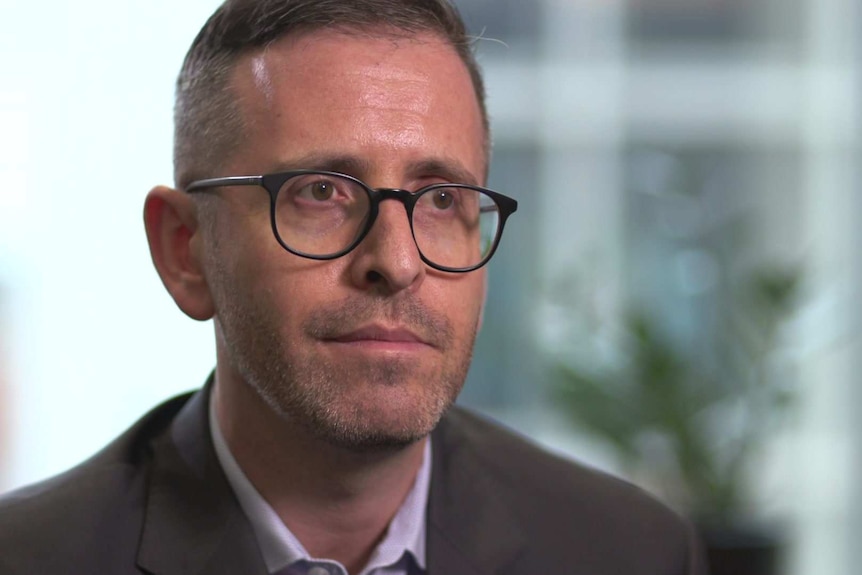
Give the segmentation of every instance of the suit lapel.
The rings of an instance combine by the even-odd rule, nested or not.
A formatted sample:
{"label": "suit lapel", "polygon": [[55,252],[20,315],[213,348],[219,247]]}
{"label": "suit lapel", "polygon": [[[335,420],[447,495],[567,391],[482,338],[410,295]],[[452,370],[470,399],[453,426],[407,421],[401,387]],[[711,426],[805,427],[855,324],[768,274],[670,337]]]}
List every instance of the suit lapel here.
{"label": "suit lapel", "polygon": [[190,575],[202,573],[209,575],[265,575],[266,571],[253,532],[223,474],[210,441],[207,407],[210,385],[192,397],[175,420],[169,431],[153,442],[153,469],[149,487],[142,538],[137,562],[145,571],[160,575]]}
{"label": "suit lapel", "polygon": [[499,485],[493,473],[483,467],[469,438],[462,434],[457,421],[457,409],[446,416],[435,431],[432,438],[433,461],[428,522],[428,571],[432,574],[461,575],[488,575],[501,572],[521,554],[525,547],[525,537],[518,522],[500,496],[507,491]]}
{"label": "suit lapel", "polygon": [[[146,505],[143,532],[137,560],[141,569],[157,575],[266,575],[267,571],[253,532],[224,475],[211,444],[208,425],[209,384],[203,391],[193,395],[177,416],[169,430],[153,442],[153,466]],[[427,526],[428,572],[432,574],[459,575],[490,575],[503,572],[525,549],[525,538],[519,523],[500,496],[507,491],[482,464],[475,443],[462,432],[457,409],[445,417],[433,434],[432,447],[433,464]]]}

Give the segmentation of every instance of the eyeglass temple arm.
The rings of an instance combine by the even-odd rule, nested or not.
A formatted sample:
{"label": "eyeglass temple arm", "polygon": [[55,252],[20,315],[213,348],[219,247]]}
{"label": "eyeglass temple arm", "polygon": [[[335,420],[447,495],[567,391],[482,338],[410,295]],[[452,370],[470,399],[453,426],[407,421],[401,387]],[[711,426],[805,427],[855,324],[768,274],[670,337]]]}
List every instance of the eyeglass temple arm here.
{"label": "eyeglass temple arm", "polygon": [[263,176],[228,176],[230,177],[213,178],[200,180],[193,182],[186,188],[186,192],[215,187],[228,186],[261,185],[263,180]]}

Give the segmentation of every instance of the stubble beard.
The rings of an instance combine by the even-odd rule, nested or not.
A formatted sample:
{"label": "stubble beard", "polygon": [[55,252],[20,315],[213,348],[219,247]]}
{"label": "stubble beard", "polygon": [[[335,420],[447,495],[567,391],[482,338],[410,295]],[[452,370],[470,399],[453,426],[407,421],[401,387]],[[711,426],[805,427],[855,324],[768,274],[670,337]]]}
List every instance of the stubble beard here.
{"label": "stubble beard", "polygon": [[[386,319],[415,331],[439,350],[443,360],[426,369],[419,369],[413,360],[394,358],[340,358],[336,361],[313,346],[292,344],[287,341],[275,319],[279,316],[258,305],[226,306],[220,310],[220,327],[234,367],[244,381],[283,419],[299,425],[319,440],[351,452],[376,452],[398,450],[428,435],[460,393],[470,365],[479,317],[463,341],[456,341],[451,324],[445,316],[432,311],[415,299],[375,299],[369,296],[356,296],[342,301],[332,307],[314,312],[301,326],[306,341],[318,341],[375,319]],[[366,397],[355,397],[353,386],[361,386]],[[389,405],[375,398],[391,398]]]}

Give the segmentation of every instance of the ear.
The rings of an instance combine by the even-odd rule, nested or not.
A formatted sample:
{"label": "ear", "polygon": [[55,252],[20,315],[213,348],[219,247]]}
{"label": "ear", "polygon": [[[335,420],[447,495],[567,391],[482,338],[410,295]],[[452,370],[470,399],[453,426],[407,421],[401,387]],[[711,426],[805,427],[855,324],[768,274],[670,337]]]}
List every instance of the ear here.
{"label": "ear", "polygon": [[144,221],[152,260],[164,285],[180,309],[193,319],[204,321],[211,318],[214,313],[212,298],[203,270],[201,238],[198,226],[197,211],[193,199],[187,194],[161,185],[152,189],[147,195],[144,208]]}

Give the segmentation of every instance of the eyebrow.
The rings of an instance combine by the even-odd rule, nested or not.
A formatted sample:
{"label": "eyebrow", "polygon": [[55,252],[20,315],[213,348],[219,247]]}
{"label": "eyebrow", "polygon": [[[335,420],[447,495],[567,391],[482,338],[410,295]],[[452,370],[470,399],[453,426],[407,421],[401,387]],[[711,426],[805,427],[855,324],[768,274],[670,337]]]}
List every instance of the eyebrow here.
{"label": "eyebrow", "polygon": [[[366,159],[355,156],[339,154],[327,154],[311,154],[279,163],[273,166],[273,171],[288,171],[302,169],[329,171],[344,173],[361,179],[371,173],[373,164]],[[460,183],[472,185],[480,185],[476,177],[460,162],[452,158],[432,158],[424,159],[408,164],[406,171],[409,178],[414,178],[431,176],[443,179],[451,183]]]}

